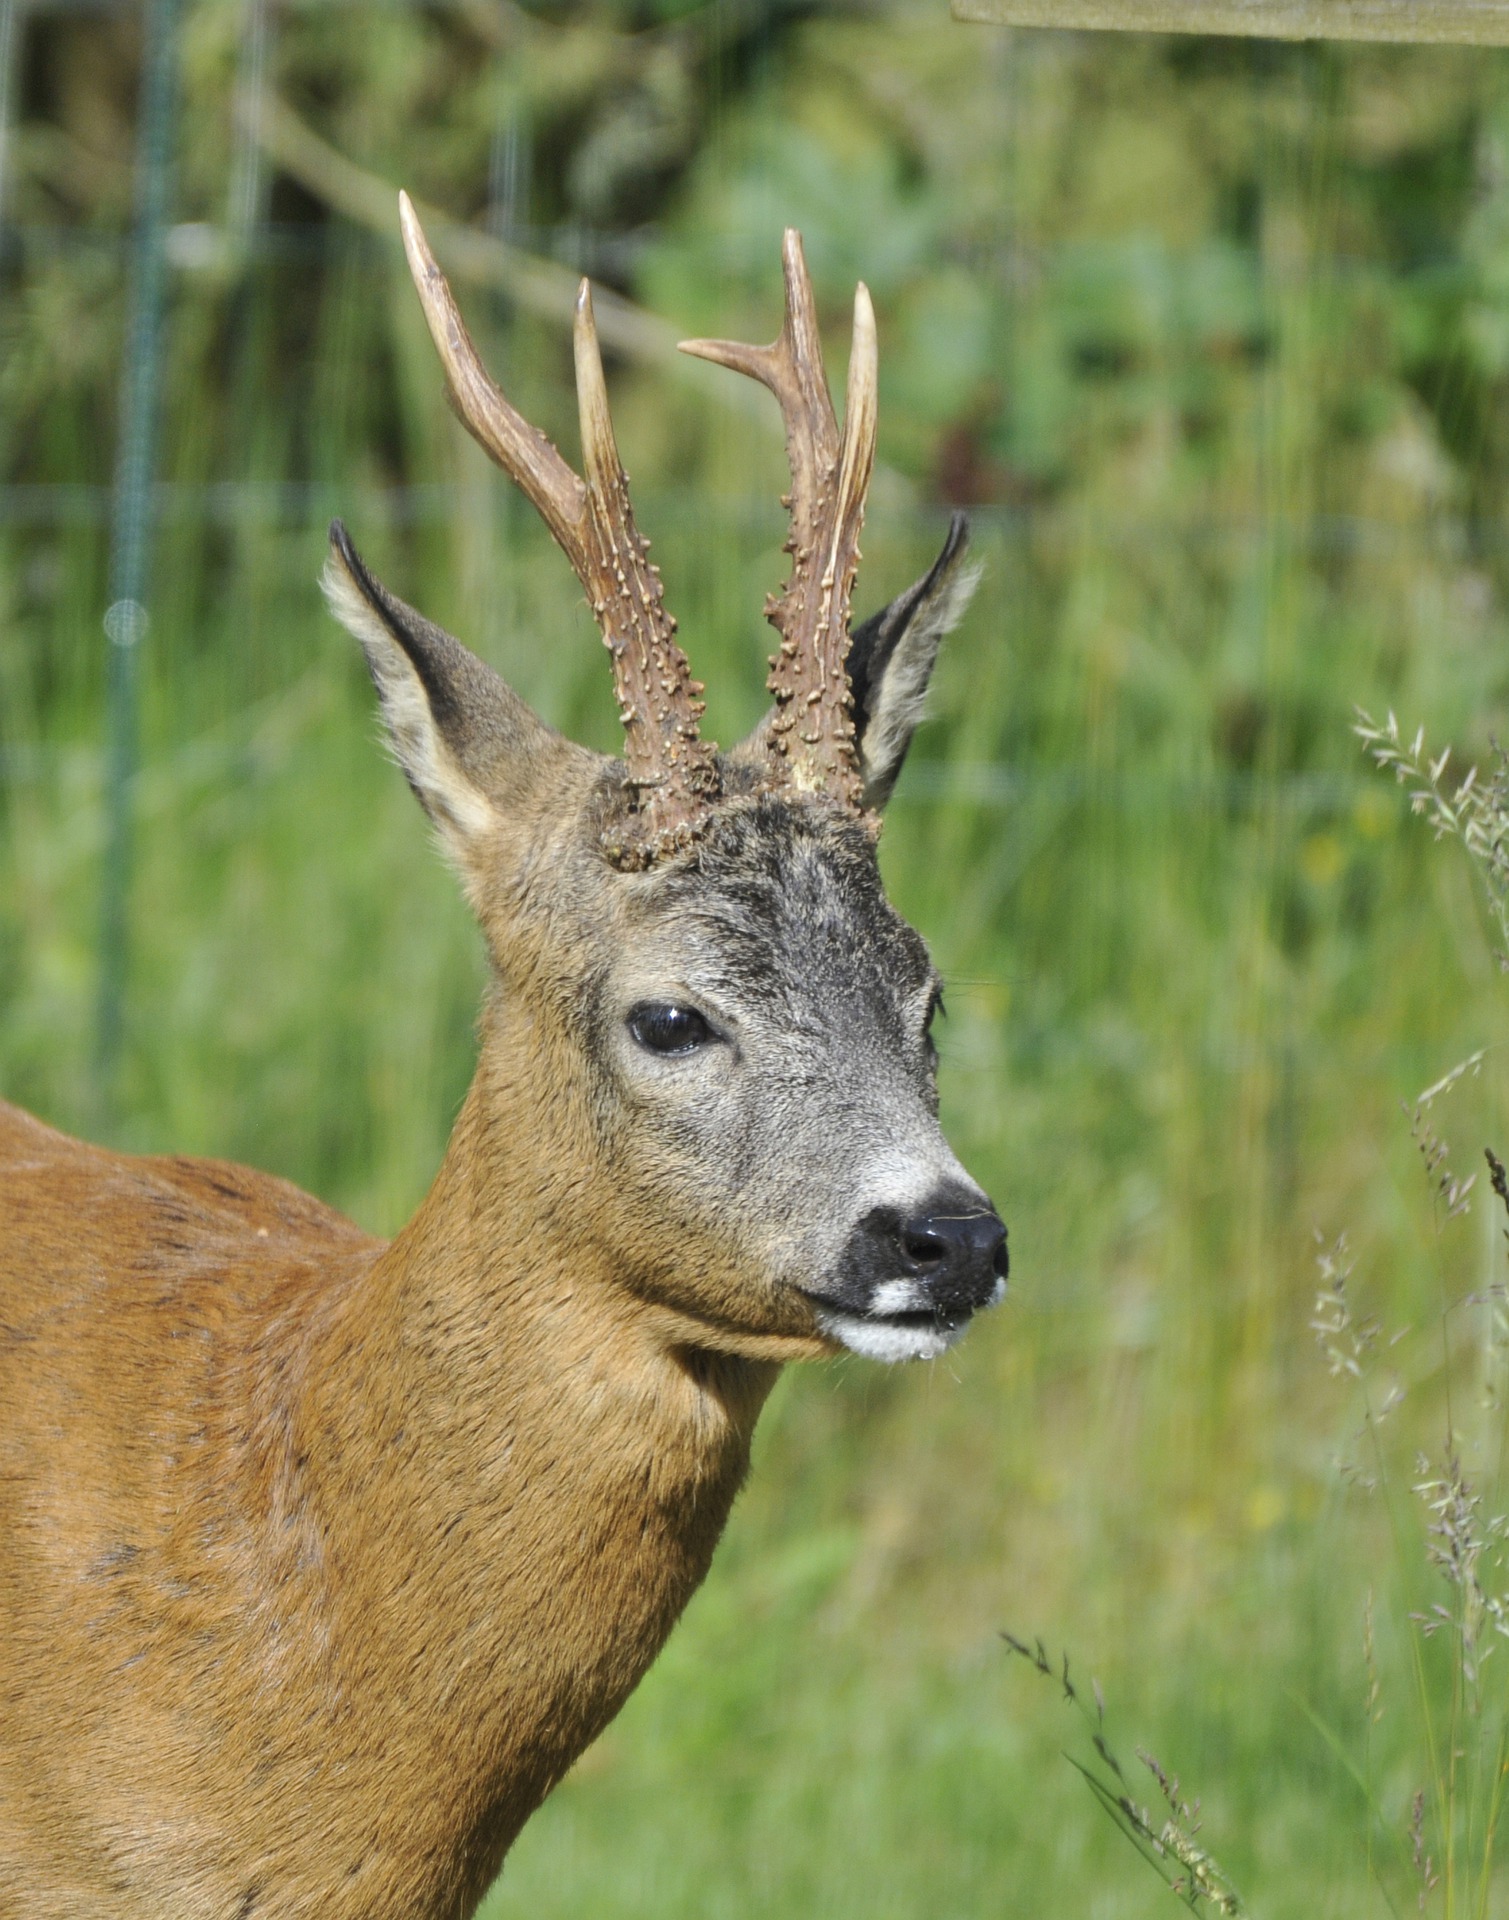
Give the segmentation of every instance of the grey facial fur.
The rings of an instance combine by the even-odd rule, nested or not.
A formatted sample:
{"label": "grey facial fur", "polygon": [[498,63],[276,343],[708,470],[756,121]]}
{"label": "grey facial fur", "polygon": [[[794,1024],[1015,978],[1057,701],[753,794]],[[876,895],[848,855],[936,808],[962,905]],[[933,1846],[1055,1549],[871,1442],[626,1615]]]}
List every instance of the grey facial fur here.
{"label": "grey facial fur", "polygon": [[[812,1299],[832,1336],[883,1359],[939,1353],[1001,1289],[992,1270],[970,1296],[936,1297],[897,1245],[888,1268],[885,1236],[861,1231],[878,1214],[901,1222],[934,1209],[995,1220],[989,1201],[955,1158],[938,1125],[934,1060],[927,1029],[938,981],[926,946],[884,897],[873,845],[865,830],[828,804],[764,797],[722,810],[691,861],[644,892],[626,957],[605,984],[601,1019],[626,1095],[667,1161],[686,1170],[685,1190],[712,1219],[738,1223],[770,1275]],[[627,1008],[654,997],[687,1005],[702,1013],[717,1037],[712,1045],[669,1060],[647,1058],[619,1037]]]}

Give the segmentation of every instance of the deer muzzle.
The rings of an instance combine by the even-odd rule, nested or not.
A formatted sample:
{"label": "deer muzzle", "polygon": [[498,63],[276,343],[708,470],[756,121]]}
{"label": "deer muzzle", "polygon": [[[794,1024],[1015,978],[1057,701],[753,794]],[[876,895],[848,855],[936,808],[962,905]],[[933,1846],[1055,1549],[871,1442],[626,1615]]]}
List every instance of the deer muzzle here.
{"label": "deer muzzle", "polygon": [[1009,1267],[1006,1227],[985,1195],[971,1187],[943,1187],[912,1211],[876,1206],[852,1230],[841,1261],[838,1284],[810,1294],[824,1333],[850,1349],[881,1360],[936,1357],[957,1341],[976,1312],[1004,1298]]}

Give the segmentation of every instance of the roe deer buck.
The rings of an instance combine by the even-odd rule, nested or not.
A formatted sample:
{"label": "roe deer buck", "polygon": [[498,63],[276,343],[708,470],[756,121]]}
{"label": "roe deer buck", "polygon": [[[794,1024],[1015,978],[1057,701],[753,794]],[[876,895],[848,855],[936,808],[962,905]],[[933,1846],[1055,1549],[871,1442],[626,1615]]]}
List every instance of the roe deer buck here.
{"label": "roe deer buck", "polygon": [[8,1920],[407,1920],[471,1914],[520,1826],[641,1678],[705,1571],[746,1467],[753,1423],[782,1361],[848,1348],[885,1360],[938,1355],[1005,1286],[1005,1229],[939,1131],[929,1024],[939,990],[924,944],[883,898],[874,841],[938,648],[968,592],[960,519],[928,576],[848,639],[848,604],[874,438],[876,363],[871,304],[859,288],[843,431],[829,401],[799,236],[785,237],[786,323],[772,348],[695,341],[688,349],[761,378],[781,402],[791,469],[792,579],[769,613],[780,634],[770,719],[727,756],[699,738],[697,693],[628,506],[584,281],[574,333],[584,469],[580,479],[489,381],[406,200],[402,220],[413,273],[460,417],[538,507],[579,573],[610,650],[627,743],[619,764],[555,734],[485,665],[374,580],[337,522],[325,581],[332,608],[363,645],[399,761],[456,866],[483,928],[492,970],[477,1071],[434,1185],[408,1227],[385,1245],[279,1179],[214,1161],[126,1157],[78,1143],[0,1106],[0,1913]]}

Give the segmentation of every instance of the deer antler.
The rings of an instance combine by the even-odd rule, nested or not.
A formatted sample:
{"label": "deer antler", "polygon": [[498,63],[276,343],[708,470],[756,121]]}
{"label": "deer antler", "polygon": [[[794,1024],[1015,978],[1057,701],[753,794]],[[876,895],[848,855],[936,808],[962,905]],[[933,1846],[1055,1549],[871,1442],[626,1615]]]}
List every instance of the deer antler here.
{"label": "deer antler", "polygon": [[625,742],[627,812],[612,820],[603,837],[609,856],[623,868],[645,867],[697,837],[721,788],[714,747],[699,738],[702,686],[691,677],[687,658],[675,641],[676,622],[665,609],[659,571],[647,561],[648,543],[637,530],[611,424],[588,282],[582,279],[575,310],[574,349],[585,479],[578,477],[546,437],[513,408],[487,373],[460,317],[453,295],[431,253],[408,195],[400,194],[400,214],[408,261],[457,415],[483,448],[533,503],[577,571],[610,652]]}
{"label": "deer antler", "polygon": [[825,791],[857,812],[862,811],[862,788],[847,671],[849,598],[860,554],[858,542],[875,448],[878,361],[873,307],[863,282],[856,290],[844,425],[840,436],[826,382],[811,286],[799,232],[787,228],[783,243],[786,313],[779,339],[765,348],[729,341],[698,340],[681,343],[681,350],[747,374],[769,387],[781,405],[791,477],[790,530],[785,549],[793,555],[792,575],[780,595],[767,601],[766,615],[782,636],[767,682],[776,702],[769,740],[785,780],[809,790]]}

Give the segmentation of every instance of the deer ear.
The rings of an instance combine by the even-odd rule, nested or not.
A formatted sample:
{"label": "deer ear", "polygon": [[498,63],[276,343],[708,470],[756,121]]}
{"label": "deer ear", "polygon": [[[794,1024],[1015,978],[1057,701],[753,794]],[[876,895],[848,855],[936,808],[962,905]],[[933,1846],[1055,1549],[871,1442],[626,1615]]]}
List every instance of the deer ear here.
{"label": "deer ear", "polygon": [[534,789],[544,765],[570,746],[535,716],[502,679],[458,641],[391,594],[364,566],[339,519],[335,521],[322,584],[332,612],[360,643],[379,696],[394,752],[415,794],[436,827],[448,852],[463,867]]}
{"label": "deer ear", "polygon": [[925,696],[943,637],[961,621],[980,577],[980,569],[965,559],[970,529],[966,515],[956,512],[940,555],[923,578],[853,632],[847,661],[866,806],[879,810],[888,802],[913,735],[923,715]]}

